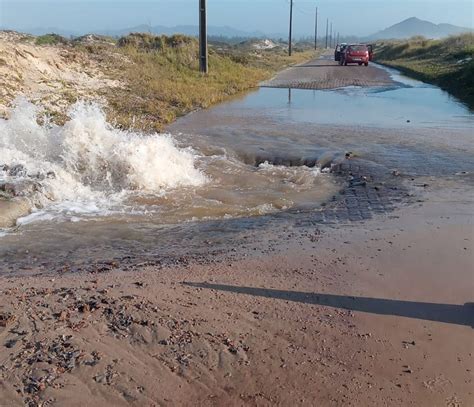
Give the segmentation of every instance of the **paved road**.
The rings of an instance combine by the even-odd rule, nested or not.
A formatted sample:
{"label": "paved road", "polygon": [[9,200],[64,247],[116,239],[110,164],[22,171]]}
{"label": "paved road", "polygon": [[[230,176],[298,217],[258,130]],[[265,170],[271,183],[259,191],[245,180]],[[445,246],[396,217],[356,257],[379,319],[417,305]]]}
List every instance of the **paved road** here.
{"label": "paved road", "polygon": [[278,74],[272,79],[261,84],[262,87],[286,88],[313,89],[331,89],[349,86],[361,86],[365,87],[376,86],[386,86],[394,83],[388,72],[372,64],[367,67],[358,65],[340,66],[333,59],[333,55],[325,54],[320,58],[292,67]]}

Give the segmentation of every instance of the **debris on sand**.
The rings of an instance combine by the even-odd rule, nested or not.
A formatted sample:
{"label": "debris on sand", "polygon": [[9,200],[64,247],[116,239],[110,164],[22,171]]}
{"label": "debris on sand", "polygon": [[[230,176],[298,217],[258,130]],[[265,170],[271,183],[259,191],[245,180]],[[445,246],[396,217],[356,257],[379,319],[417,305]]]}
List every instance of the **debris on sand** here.
{"label": "debris on sand", "polygon": [[15,316],[12,313],[8,312],[0,312],[0,327],[5,327],[9,325],[15,320]]}

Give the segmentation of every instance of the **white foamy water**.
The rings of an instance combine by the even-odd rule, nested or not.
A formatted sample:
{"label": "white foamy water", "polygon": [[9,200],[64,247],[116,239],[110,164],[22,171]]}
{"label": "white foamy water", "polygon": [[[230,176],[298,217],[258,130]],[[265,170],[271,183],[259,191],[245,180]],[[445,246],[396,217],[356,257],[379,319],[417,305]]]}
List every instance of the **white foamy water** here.
{"label": "white foamy water", "polygon": [[[179,148],[171,135],[167,134],[144,135],[140,133],[114,129],[106,120],[104,112],[98,105],[81,102],[74,104],[69,113],[70,120],[63,126],[57,126],[46,121],[41,126],[37,122],[40,113],[37,108],[26,100],[19,99],[8,120],[0,119],[0,181],[17,183],[23,181],[32,182],[36,191],[31,201],[37,210],[22,222],[51,217],[51,213],[78,214],[97,214],[116,209],[132,193],[138,192],[161,195],[175,188],[201,186],[207,179],[195,165],[196,153],[191,149]],[[19,165],[18,171],[12,173],[11,168]]]}
{"label": "white foamy water", "polygon": [[[318,167],[274,165],[266,162],[256,166],[256,159],[244,160],[236,147],[246,143],[239,138],[220,146],[214,146],[205,136],[179,134],[179,141],[169,134],[145,134],[117,129],[108,123],[101,107],[96,104],[81,102],[74,105],[68,113],[69,120],[61,127],[42,119],[37,107],[25,100],[18,100],[7,121],[0,119],[0,184],[11,183],[31,201],[32,212],[16,220],[16,225],[28,230],[43,222],[68,221],[72,224],[93,218],[102,222],[151,222],[161,224],[176,224],[182,222],[263,215],[296,207],[315,207],[340,188],[329,175],[321,174]],[[260,149],[255,149],[255,154],[259,155]]]}

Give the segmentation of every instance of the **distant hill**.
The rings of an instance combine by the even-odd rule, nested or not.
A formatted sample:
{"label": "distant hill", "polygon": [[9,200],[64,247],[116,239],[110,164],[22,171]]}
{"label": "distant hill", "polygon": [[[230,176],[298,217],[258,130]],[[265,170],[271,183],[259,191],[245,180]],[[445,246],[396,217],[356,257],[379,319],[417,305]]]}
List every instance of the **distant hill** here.
{"label": "distant hill", "polygon": [[[134,32],[149,32],[155,34],[163,34],[170,35],[178,33],[193,36],[197,36],[199,31],[198,26],[190,25],[182,25],[170,27],[164,26],[152,26],[143,25],[126,29],[99,33],[115,36],[122,36]],[[218,37],[230,37],[228,38],[237,37],[256,37],[260,38],[265,36],[265,34],[261,32],[248,32],[240,30],[227,26],[208,26],[208,35]]]}
{"label": "distant hill", "polygon": [[[94,34],[118,37],[126,35],[133,32],[147,32],[155,34],[163,34],[170,35],[178,33],[193,36],[198,36],[198,26],[190,25],[184,25],[168,27],[166,26],[160,26],[141,25],[123,29],[97,30],[93,30]],[[221,37],[232,38],[236,37],[243,38],[264,38],[265,34],[261,32],[249,32],[240,30],[226,26],[208,26],[208,35],[211,37]],[[40,35],[54,33],[67,37],[74,36],[80,36],[86,34],[85,32],[76,32],[53,27],[40,27],[26,30],[18,30],[23,32],[27,32],[33,35]]]}
{"label": "distant hill", "polygon": [[[404,39],[419,35],[429,38],[440,38],[471,31],[473,32],[472,28],[461,27],[449,24],[436,24],[413,17],[412,17],[367,37],[360,38],[351,36],[340,39],[347,42],[368,41],[383,39]],[[198,36],[198,26],[194,25],[161,26],[152,26],[145,24],[122,29],[92,30],[91,33],[115,37],[120,37],[135,32],[147,32],[159,35],[161,34],[170,35],[178,33],[193,36]],[[275,39],[287,38],[287,33],[266,33],[259,31],[246,31],[227,26],[208,26],[208,33],[209,37],[227,39],[240,39],[242,40],[251,38],[262,39],[268,38]],[[22,29],[18,28],[17,31],[24,32],[35,35],[40,35],[54,33],[67,37],[77,37],[89,33],[76,31],[67,30],[54,27],[36,27],[38,28]],[[304,36],[295,35],[295,39],[305,39]],[[313,41],[313,37],[307,37],[308,41]],[[320,41],[324,42],[324,37],[320,36]],[[5,27],[0,27],[0,29],[8,29]]]}
{"label": "distant hill", "polygon": [[461,27],[449,24],[435,24],[428,21],[421,20],[415,17],[412,17],[376,33],[367,38],[371,40],[384,39],[404,39],[419,35],[428,38],[432,38],[436,39],[466,32],[473,31],[472,28]]}
{"label": "distant hill", "polygon": [[27,29],[19,28],[15,27],[15,28],[0,26],[0,31],[8,31],[12,30],[18,32],[25,33],[37,36],[54,33],[65,37],[78,36],[85,34],[86,33],[72,31],[58,28],[56,27],[36,27]]}

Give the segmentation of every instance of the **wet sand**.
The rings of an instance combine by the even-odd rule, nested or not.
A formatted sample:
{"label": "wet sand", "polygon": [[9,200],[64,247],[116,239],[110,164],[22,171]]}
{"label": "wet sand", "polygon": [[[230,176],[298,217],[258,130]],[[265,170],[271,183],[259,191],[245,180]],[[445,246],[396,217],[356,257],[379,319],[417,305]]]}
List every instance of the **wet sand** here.
{"label": "wet sand", "polygon": [[254,236],[268,248],[264,253],[238,248],[239,257],[221,258],[213,264],[171,268],[142,267],[129,272],[84,273],[22,278],[2,278],[0,342],[1,392],[4,405],[22,405],[25,401],[37,406],[48,400],[54,405],[276,405],[330,405],[469,406],[474,402],[472,379],[474,309],[471,303],[474,284],[472,275],[473,253],[472,200],[452,200],[451,188],[429,193],[427,203],[405,207],[370,221],[332,228],[292,230],[278,236]]}

